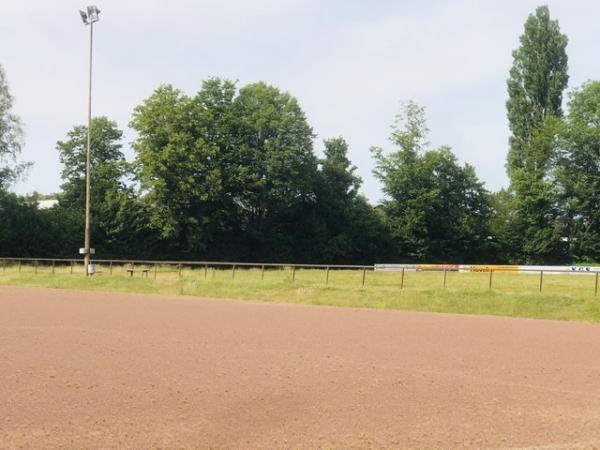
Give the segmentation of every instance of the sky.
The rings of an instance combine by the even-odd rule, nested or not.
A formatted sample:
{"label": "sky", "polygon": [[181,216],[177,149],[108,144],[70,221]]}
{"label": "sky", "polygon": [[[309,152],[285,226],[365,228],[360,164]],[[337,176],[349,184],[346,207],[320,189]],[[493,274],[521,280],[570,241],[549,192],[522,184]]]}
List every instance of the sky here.
{"label": "sky", "polygon": [[[206,1],[202,0],[97,0],[101,20],[94,27],[93,115],[111,117],[125,132],[124,152],[130,160],[135,156],[129,145],[136,135],[127,127],[133,110],[161,84],[169,83],[193,96],[205,78],[216,76],[238,81],[239,86],[263,80],[297,97],[316,135],[315,153],[322,155],[323,139],[342,135],[350,144],[349,156],[363,180],[362,192],[375,203],[382,199],[381,186],[372,174],[373,162],[369,149],[375,145],[391,151],[390,128],[403,102],[413,100],[426,108],[431,148],[449,145],[462,163],[472,164],[491,192],[508,185],[505,167],[509,131],[505,111],[507,75],[527,17],[542,2],[526,0],[427,0],[251,0]],[[27,178],[13,187],[19,193],[59,191],[61,166],[55,146],[74,125],[87,122],[87,101],[89,28],[82,24],[78,11],[89,4],[74,0],[0,0],[0,59],[25,130],[25,144],[21,159],[35,162]],[[600,60],[598,56],[600,1],[558,0],[546,2],[569,40],[570,90],[590,79],[600,79]]]}

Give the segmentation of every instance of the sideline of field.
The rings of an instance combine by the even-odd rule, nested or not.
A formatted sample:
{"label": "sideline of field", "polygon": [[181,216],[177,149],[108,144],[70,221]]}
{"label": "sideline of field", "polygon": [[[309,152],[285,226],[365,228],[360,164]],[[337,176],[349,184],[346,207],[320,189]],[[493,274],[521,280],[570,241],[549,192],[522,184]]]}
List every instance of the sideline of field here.
{"label": "sideline of field", "polygon": [[230,270],[209,269],[207,273],[202,270],[184,269],[181,274],[175,269],[161,268],[155,278],[151,270],[147,279],[139,271],[130,278],[124,268],[116,268],[110,276],[106,269],[88,280],[77,272],[71,274],[69,267],[47,268],[23,267],[21,271],[11,267],[0,273],[0,284],[103,291],[197,296],[290,303],[456,313],[600,322],[600,297],[594,295],[594,277],[584,276],[556,275],[544,277],[543,291],[539,293],[539,277],[532,275],[501,273],[494,274],[493,287],[489,289],[489,273],[447,273],[444,289],[443,273],[406,273],[403,281],[398,273],[367,272],[364,288],[361,270],[331,270],[326,284],[326,271],[314,269],[282,270],[239,269],[234,273]]}

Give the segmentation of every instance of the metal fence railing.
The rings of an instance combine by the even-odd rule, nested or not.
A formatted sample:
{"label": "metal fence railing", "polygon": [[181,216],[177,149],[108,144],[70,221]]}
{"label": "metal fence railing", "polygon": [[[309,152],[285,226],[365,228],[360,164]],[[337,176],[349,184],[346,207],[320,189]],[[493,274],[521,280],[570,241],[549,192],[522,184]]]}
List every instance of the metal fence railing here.
{"label": "metal fence railing", "polygon": [[[92,262],[97,266],[103,266],[108,272],[101,272],[110,275],[117,269],[131,277],[137,274],[147,278],[151,273],[155,280],[160,272],[177,272],[179,277],[183,277],[184,269],[203,269],[205,279],[209,269],[231,269],[231,279],[236,278],[236,271],[241,268],[250,269],[260,269],[262,279],[266,270],[279,269],[289,269],[291,273],[291,280],[295,281],[297,269],[321,269],[325,271],[325,284],[329,284],[329,275],[331,270],[358,270],[362,271],[361,285],[365,285],[367,271],[374,271],[374,265],[296,264],[280,263],[244,262],[202,261],[145,260],[124,259],[97,259]],[[49,258],[0,258],[0,265],[5,273],[8,266],[16,266],[20,273],[26,265],[37,275],[40,271],[40,267],[44,266],[50,270],[53,275],[59,266],[67,266],[70,274],[78,273],[79,267],[84,274],[83,262],[81,259]]]}
{"label": "metal fence railing", "polygon": [[[457,273],[486,274],[486,284],[488,289],[493,289],[497,274],[526,274],[538,276],[537,289],[539,293],[543,292],[546,275],[580,275],[595,278],[593,285],[594,295],[598,295],[599,285],[600,267],[586,268],[582,271],[580,266],[512,266],[436,264],[420,265],[409,264],[387,265],[351,265],[242,262],[154,260],[117,259],[97,259],[92,261],[98,269],[97,275],[104,276],[123,275],[131,278],[138,276],[157,279],[159,274],[177,274],[178,279],[189,275],[207,279],[210,269],[214,278],[215,271],[231,271],[230,280],[236,280],[236,272],[242,269],[260,269],[260,278],[265,279],[265,272],[276,270],[288,270],[290,281],[295,282],[298,269],[314,269],[323,271],[324,284],[329,285],[331,271],[358,271],[360,275],[359,280],[361,287],[367,286],[367,272],[396,272],[398,284],[396,286],[402,291],[405,287],[405,279],[407,272],[429,273],[440,273],[441,288],[448,288],[448,275]],[[12,271],[37,274],[84,274],[83,260],[78,258],[22,258],[0,257],[0,274]]]}

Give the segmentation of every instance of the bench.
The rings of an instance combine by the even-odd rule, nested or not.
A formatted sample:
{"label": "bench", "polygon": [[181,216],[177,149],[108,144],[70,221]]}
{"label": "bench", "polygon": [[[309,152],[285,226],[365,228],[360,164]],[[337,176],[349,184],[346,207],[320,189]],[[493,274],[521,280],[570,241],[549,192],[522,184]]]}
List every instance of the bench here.
{"label": "bench", "polygon": [[131,278],[136,270],[140,272],[141,273],[141,277],[143,277],[147,278],[148,276],[149,269],[137,269],[129,268],[131,269],[127,269],[127,272]]}

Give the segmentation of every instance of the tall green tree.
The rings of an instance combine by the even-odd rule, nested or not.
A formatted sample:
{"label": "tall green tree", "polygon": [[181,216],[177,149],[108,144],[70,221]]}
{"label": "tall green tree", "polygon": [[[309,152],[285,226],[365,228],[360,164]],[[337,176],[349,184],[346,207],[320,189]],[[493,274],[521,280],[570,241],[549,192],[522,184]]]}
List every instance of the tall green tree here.
{"label": "tall green tree", "polygon": [[315,223],[314,212],[317,159],[313,151],[313,132],[297,100],[289,94],[267,84],[260,82],[241,87],[235,102],[240,142],[238,148],[237,158],[239,162],[240,184],[235,196],[240,209],[245,239],[249,244],[253,253],[257,251],[265,257],[275,257],[301,260],[309,258],[310,241],[313,236],[311,229]]}
{"label": "tall green tree", "polygon": [[507,165],[513,195],[511,221],[508,231],[512,233],[512,237],[506,236],[508,241],[517,245],[509,251],[512,261],[529,263],[560,262],[567,258],[565,245],[563,239],[564,229],[553,178],[557,139],[561,126],[563,92],[568,82],[567,37],[560,32],[558,21],[552,20],[547,6],[540,6],[526,21],[523,34],[520,38],[520,47],[513,52],[513,63],[507,83],[509,98],[506,105],[511,134]]}
{"label": "tall green tree", "polygon": [[381,148],[372,148],[376,164],[374,174],[383,183],[383,191],[386,196],[383,206],[387,221],[397,245],[397,251],[402,259],[455,262],[484,260],[487,256],[489,229],[489,220],[491,212],[489,195],[477,177],[472,166],[460,166],[448,146],[431,150],[427,149],[426,135],[427,131],[424,108],[410,101],[405,105],[402,113],[397,117],[391,139],[398,148],[387,155]]}
{"label": "tall green tree", "polygon": [[337,199],[342,202],[345,200],[351,200],[358,195],[358,191],[362,183],[362,179],[355,173],[357,169],[351,162],[348,157],[348,144],[341,136],[336,138],[328,139],[324,141],[324,157],[320,162],[324,186],[328,193],[333,199]]}
{"label": "tall green tree", "polygon": [[561,141],[561,153],[558,160],[557,178],[561,188],[559,192],[564,201],[569,228],[569,245],[572,256],[578,261],[595,262],[600,261],[600,81],[593,81],[585,84],[571,93],[567,118]]}
{"label": "tall green tree", "polygon": [[[92,119],[91,148],[91,197],[92,237],[98,254],[121,254],[130,251],[130,241],[135,234],[136,223],[143,221],[136,204],[133,190],[126,184],[131,175],[131,169],[122,151],[122,132],[115,122],[105,117],[97,117]],[[56,146],[62,166],[62,193],[60,197],[60,208],[71,211],[74,216],[78,213],[79,221],[78,233],[83,233],[86,181],[87,126],[78,125],[68,132],[66,140],[57,142]]]}
{"label": "tall green tree", "polygon": [[[118,129],[116,122],[112,121],[105,117],[97,117],[92,119],[91,150],[91,185],[92,205],[101,203],[110,192],[124,190],[126,178],[130,175],[130,168],[122,151],[122,131]],[[82,125],[78,125],[68,132],[66,140],[57,142],[56,147],[59,153],[59,159],[63,166],[61,176],[64,182],[61,187],[63,191],[61,201],[66,206],[82,209],[85,204],[86,179],[87,127]]]}
{"label": "tall green tree", "polygon": [[146,203],[150,205],[150,219],[152,227],[158,231],[163,240],[172,242],[176,254],[206,252],[208,244],[215,239],[218,231],[222,229],[221,208],[224,197],[223,173],[221,165],[222,149],[219,143],[220,138],[227,139],[231,131],[226,128],[235,90],[233,85],[213,80],[204,83],[203,88],[195,100],[169,85],[161,86],[148,98],[136,108],[130,125],[138,134],[133,146],[137,156],[136,164]]}
{"label": "tall green tree", "polygon": [[310,222],[313,212],[306,214],[305,206],[315,202],[314,183],[317,162],[312,149],[312,131],[296,98],[264,83],[255,83],[238,89],[233,82],[214,78],[204,82],[201,90],[193,98],[170,86],[162,86],[136,108],[131,125],[139,133],[135,143],[139,176],[148,204],[152,205],[152,223],[166,240],[175,244],[173,251],[199,257],[291,258],[297,249],[305,250],[310,246],[293,244],[308,230],[305,222]]}
{"label": "tall green tree", "polygon": [[511,133],[507,168],[512,181],[515,169],[529,169],[545,162],[549,155],[538,154],[529,142],[536,129],[540,127],[549,116],[561,117],[563,93],[568,83],[568,58],[566,52],[568,37],[561,33],[558,20],[551,20],[548,6],[540,6],[528,18],[524,27],[524,33],[520,36],[520,47],[513,51],[513,62],[507,82],[509,99],[506,104],[508,120]]}
{"label": "tall green tree", "polygon": [[14,100],[10,93],[5,73],[0,64],[0,189],[4,189],[23,175],[30,165],[29,163],[18,162],[17,158],[22,149],[22,144],[23,134],[19,117],[12,111]]}
{"label": "tall green tree", "polygon": [[335,263],[346,263],[350,261],[358,263],[370,263],[383,260],[389,246],[386,230],[381,216],[358,191],[363,181],[356,173],[356,168],[348,158],[348,145],[342,137],[324,140],[324,157],[319,162],[320,167],[317,191],[317,215],[320,227],[314,238],[313,247],[318,250],[315,260],[320,262]]}

